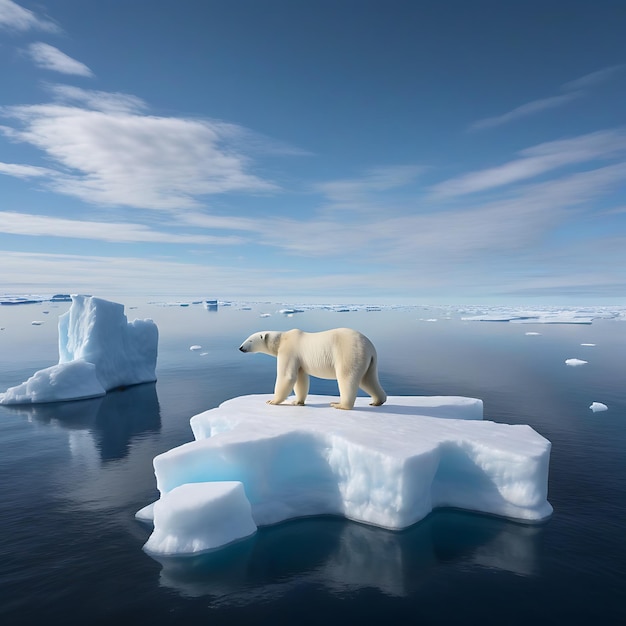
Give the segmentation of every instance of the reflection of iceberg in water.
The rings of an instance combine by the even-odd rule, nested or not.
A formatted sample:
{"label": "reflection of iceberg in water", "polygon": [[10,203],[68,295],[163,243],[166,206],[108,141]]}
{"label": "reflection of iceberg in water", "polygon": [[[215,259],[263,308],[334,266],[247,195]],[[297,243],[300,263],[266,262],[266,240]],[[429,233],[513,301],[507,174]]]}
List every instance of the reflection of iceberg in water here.
{"label": "reflection of iceberg in water", "polygon": [[[109,393],[105,396],[87,400],[44,404],[6,406],[6,408],[18,414],[42,423],[49,423],[70,430],[70,449],[73,456],[91,457],[86,448],[95,446],[102,461],[106,461],[123,458],[128,454],[130,442],[133,438],[146,433],[157,433],[161,426],[160,410],[155,383],[145,383]],[[74,431],[88,431],[90,436],[86,437]]]}
{"label": "reflection of iceberg in water", "polygon": [[291,589],[304,583],[321,585],[336,593],[352,592],[364,588],[376,588],[388,596],[403,597],[414,591],[429,579],[434,569],[448,563],[463,561],[486,567],[510,571],[518,575],[531,576],[537,573],[537,551],[543,528],[537,525],[527,526],[503,519],[450,510],[439,510],[413,527],[401,532],[392,532],[335,518],[308,518],[260,529],[254,537],[215,552],[194,557],[162,558],[161,585],[172,589],[185,596],[212,596],[213,602],[242,605],[283,596]]}

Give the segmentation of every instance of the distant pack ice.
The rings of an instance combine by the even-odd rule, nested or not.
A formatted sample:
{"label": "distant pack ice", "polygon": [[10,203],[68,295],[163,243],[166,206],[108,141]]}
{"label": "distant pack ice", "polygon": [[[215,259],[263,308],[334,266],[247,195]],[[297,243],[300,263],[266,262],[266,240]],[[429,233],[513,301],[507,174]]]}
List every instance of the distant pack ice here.
{"label": "distant pack ice", "polygon": [[483,421],[482,400],[462,397],[391,396],[383,407],[369,407],[367,397],[358,397],[353,411],[338,417],[325,396],[309,396],[306,406],[266,405],[267,396],[252,395],[233,399],[190,419],[195,440],[154,457],[154,468],[161,499],[137,512],[137,519],[154,523],[154,530],[144,549],[155,555],[188,555],[212,549],[251,535],[257,527],[303,516],[330,514],[393,530],[403,529],[419,521],[436,507],[454,507],[536,523],[549,518],[553,510],[546,497],[551,443],[528,426]]}
{"label": "distant pack ice", "polygon": [[71,308],[58,318],[59,363],[36,373],[24,383],[8,389],[4,394],[0,394],[0,404],[46,403],[95,397],[103,395],[108,391],[119,387],[155,381],[158,340],[158,329],[154,322],[148,319],[128,322],[123,305],[91,296],[73,295]]}

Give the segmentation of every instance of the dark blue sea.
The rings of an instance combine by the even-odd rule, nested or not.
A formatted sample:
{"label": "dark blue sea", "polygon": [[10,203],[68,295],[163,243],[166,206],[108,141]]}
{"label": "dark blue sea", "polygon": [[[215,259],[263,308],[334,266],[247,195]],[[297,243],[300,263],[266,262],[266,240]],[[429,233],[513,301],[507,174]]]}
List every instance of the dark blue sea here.
{"label": "dark blue sea", "polygon": [[[290,316],[278,312],[285,304],[232,304],[210,311],[198,304],[131,302],[124,302],[128,318],[152,318],[159,326],[158,382],[120,390],[94,400],[16,408],[0,407],[0,624],[113,624],[125,619],[147,624],[406,624],[598,624],[626,624],[626,318],[605,315],[589,324],[530,324],[466,321],[461,308],[385,307],[381,310],[307,308]],[[406,531],[392,532],[329,517],[303,519],[261,529],[250,539],[202,557],[157,562],[141,550],[151,530],[134,519],[135,512],[158,497],[152,465],[153,456],[192,439],[189,418],[234,396],[273,391],[276,361],[264,355],[243,355],[236,348],[254,330],[300,328],[311,331],[348,325],[367,334],[378,348],[380,380],[389,395],[464,395],[483,399],[486,420],[529,425],[552,442],[548,491],[554,514],[544,525],[526,525],[494,517],[452,510],[439,510]],[[0,307],[0,392],[58,361],[57,319],[70,303],[42,303]],[[311,393],[336,395],[336,382],[312,379]],[[593,413],[589,408],[592,402],[604,402],[609,410]],[[588,361],[572,368],[564,362],[571,357]]]}

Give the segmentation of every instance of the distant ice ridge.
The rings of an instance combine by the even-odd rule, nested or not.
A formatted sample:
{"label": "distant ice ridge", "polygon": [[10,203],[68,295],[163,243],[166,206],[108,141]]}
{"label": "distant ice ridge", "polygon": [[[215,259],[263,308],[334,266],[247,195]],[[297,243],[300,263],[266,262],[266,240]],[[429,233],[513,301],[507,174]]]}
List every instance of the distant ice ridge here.
{"label": "distant ice ridge", "polygon": [[483,401],[474,398],[393,396],[382,407],[369,407],[368,398],[358,397],[354,411],[340,413],[329,406],[330,397],[310,395],[306,406],[266,405],[269,396],[253,395],[235,398],[190,419],[195,440],[154,457],[154,468],[161,499],[137,512],[137,519],[154,523],[154,530],[144,549],[155,556],[188,555],[216,548],[251,535],[257,527],[303,516],[330,514],[393,530],[403,529],[419,521],[437,507],[454,507],[531,522],[543,521],[553,512],[546,495],[551,443],[528,426],[483,421]]}
{"label": "distant ice ridge", "polygon": [[0,396],[0,404],[45,403],[80,399],[100,396],[112,389],[156,380],[156,367],[158,336],[158,330],[152,319],[127,321],[123,305],[91,296],[73,295],[71,308],[58,318],[59,361],[57,365],[39,371],[22,384],[10,388]]}
{"label": "distant ice ridge", "polygon": [[602,307],[568,308],[558,308],[550,307],[534,309],[497,307],[487,307],[482,309],[474,315],[461,317],[462,321],[504,322],[528,324],[592,324],[595,319],[624,319],[624,307],[609,309]]}

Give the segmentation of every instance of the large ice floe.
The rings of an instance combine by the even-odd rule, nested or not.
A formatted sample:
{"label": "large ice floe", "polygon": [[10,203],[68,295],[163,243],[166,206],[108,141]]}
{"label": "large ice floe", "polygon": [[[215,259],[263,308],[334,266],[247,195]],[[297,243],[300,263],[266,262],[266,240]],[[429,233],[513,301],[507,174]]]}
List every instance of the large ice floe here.
{"label": "large ice floe", "polygon": [[25,382],[0,394],[0,404],[17,404],[54,402],[90,398],[104,395],[109,390],[156,380],[155,370],[157,357],[158,331],[156,324],[148,319],[128,322],[123,305],[92,296],[73,295],[71,308],[59,317],[58,329],[59,363],[37,372]]}
{"label": "large ice floe", "polygon": [[258,527],[304,516],[335,515],[392,530],[401,530],[423,519],[436,507],[452,507],[501,516],[530,523],[544,521],[553,511],[546,497],[551,443],[527,425],[510,425],[483,420],[483,405],[480,399],[451,396],[391,396],[383,407],[369,407],[367,398],[359,397],[352,412],[339,412],[329,406],[330,397],[310,395],[305,406],[265,404],[270,396],[252,395],[230,399],[218,407],[190,418],[195,440],[156,456],[153,462],[160,499],[137,512],[136,517],[155,526],[143,549],[155,556],[192,555],[211,550],[252,535]]}

